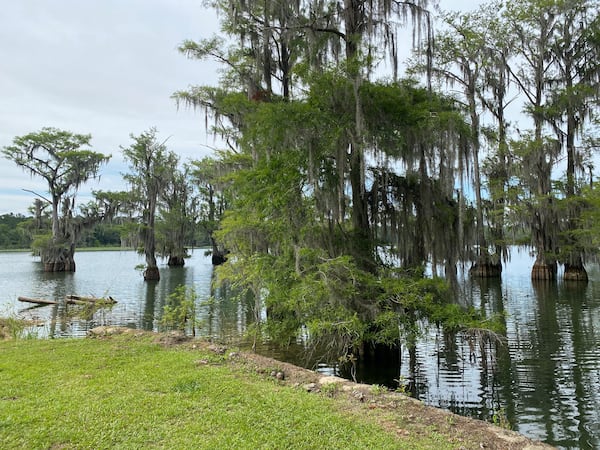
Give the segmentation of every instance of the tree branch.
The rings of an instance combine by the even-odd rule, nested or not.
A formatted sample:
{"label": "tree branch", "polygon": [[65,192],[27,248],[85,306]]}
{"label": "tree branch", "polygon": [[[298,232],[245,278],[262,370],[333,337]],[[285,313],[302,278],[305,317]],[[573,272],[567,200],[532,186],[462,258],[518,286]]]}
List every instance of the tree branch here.
{"label": "tree branch", "polygon": [[48,199],[42,195],[37,193],[34,191],[26,189],[22,189],[23,191],[31,193],[44,200],[49,204],[52,204],[52,201]]}

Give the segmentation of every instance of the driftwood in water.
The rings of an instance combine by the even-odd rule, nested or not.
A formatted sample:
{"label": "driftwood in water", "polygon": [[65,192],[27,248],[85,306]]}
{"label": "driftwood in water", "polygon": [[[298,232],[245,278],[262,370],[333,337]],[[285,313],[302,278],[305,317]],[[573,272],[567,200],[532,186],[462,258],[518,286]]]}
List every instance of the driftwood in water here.
{"label": "driftwood in water", "polygon": [[[88,296],[68,295],[66,297],[66,303],[69,304],[85,305],[86,304],[113,304],[118,302],[109,296],[105,298],[100,298]],[[56,305],[60,302],[54,300],[42,299],[19,296],[18,301],[32,303],[43,306],[46,305]]]}
{"label": "driftwood in water", "polygon": [[44,299],[40,299],[21,296],[19,296],[17,301],[32,303],[40,305],[55,305],[59,303],[56,301]]}
{"label": "driftwood in water", "polygon": [[113,304],[118,302],[110,296],[104,297],[85,296],[73,295],[66,295],[67,302],[69,303],[71,302],[79,304],[92,303],[96,303]]}

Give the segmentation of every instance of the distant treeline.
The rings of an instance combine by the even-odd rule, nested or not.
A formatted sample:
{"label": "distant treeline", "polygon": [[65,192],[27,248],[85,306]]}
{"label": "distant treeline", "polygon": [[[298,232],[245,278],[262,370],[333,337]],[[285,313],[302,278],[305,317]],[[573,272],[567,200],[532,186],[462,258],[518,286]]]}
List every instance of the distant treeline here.
{"label": "distant treeline", "polygon": [[[29,249],[37,236],[44,232],[44,224],[40,230],[39,224],[34,217],[20,214],[9,213],[0,215],[0,250],[19,249]],[[78,245],[80,247],[107,247],[120,246],[131,247],[135,245],[127,238],[129,233],[123,224],[110,224],[102,223],[97,225],[92,229],[84,233]],[[198,247],[208,244],[208,240],[201,231],[197,236],[190,240],[189,244]]]}
{"label": "distant treeline", "polygon": [[[19,214],[8,213],[0,216],[0,249],[23,249],[30,248],[35,237],[44,231],[40,230],[34,217],[29,217]],[[121,245],[121,226],[110,224],[100,224],[85,235],[82,240],[81,245],[90,247],[113,246],[117,246]]]}
{"label": "distant treeline", "polygon": [[34,219],[23,215],[10,213],[11,214],[6,214],[0,215],[0,249],[11,249],[26,248],[30,247],[32,240],[31,234],[27,231],[27,224]]}

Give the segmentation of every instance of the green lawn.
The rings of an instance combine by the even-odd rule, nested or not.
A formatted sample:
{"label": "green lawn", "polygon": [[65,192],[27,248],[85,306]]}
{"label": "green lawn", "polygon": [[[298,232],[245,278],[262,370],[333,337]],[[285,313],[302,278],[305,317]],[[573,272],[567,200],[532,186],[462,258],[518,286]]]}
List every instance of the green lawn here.
{"label": "green lawn", "polygon": [[152,337],[129,334],[102,339],[36,340],[0,341],[0,448],[51,449],[156,448],[179,449],[203,448],[212,449],[339,449],[457,448],[437,435],[416,437],[408,442],[385,430],[372,419],[356,412],[346,412],[343,400],[309,393],[300,387],[287,386],[238,364],[229,364],[227,355],[221,356],[207,350],[178,347],[166,348],[152,342]]}

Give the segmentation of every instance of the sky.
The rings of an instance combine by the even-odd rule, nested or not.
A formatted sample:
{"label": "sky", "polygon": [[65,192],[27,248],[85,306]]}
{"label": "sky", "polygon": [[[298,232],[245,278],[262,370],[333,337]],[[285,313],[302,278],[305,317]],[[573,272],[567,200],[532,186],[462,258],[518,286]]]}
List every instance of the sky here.
{"label": "sky", "polygon": [[[21,0],[3,3],[0,19],[0,53],[2,61],[0,72],[0,147],[11,145],[14,138],[48,126],[92,136],[91,144],[94,151],[112,155],[111,162],[101,168],[101,181],[86,184],[77,200],[83,201],[86,193],[94,189],[113,190],[124,189],[120,174],[126,170],[119,147],[128,147],[132,142],[130,135],[137,134],[156,126],[160,140],[169,138],[166,145],[184,160],[209,155],[214,142],[204,129],[204,113],[177,106],[170,97],[175,91],[185,89],[191,85],[216,84],[218,80],[217,66],[211,63],[188,59],[177,51],[177,46],[185,39],[202,39],[217,33],[219,28],[214,11],[203,8],[201,0],[112,0],[92,1],[70,0]],[[11,212],[25,214],[35,197],[23,188],[43,194],[47,193],[47,182],[41,178],[33,178],[11,161],[0,157],[0,215]]]}
{"label": "sky", "polygon": [[[0,22],[0,148],[11,145],[14,138],[49,127],[92,135],[91,145],[94,151],[112,155],[110,162],[101,168],[101,179],[82,186],[77,203],[89,200],[91,189],[120,190],[125,188],[120,174],[127,170],[119,150],[132,144],[131,134],[137,135],[155,126],[160,140],[168,139],[167,148],[179,155],[182,161],[209,156],[217,144],[205,129],[204,113],[183,107],[178,109],[171,95],[192,85],[216,85],[218,81],[218,67],[214,62],[189,60],[176,49],[184,39],[201,40],[219,32],[219,24],[215,12],[202,6],[203,0],[19,0],[3,2]],[[15,213],[26,214],[35,197],[29,190],[45,196],[48,184],[41,177],[33,178],[11,161],[0,156],[0,214]],[[441,0],[440,6],[445,9],[464,9],[473,7],[482,2],[473,0]]]}

